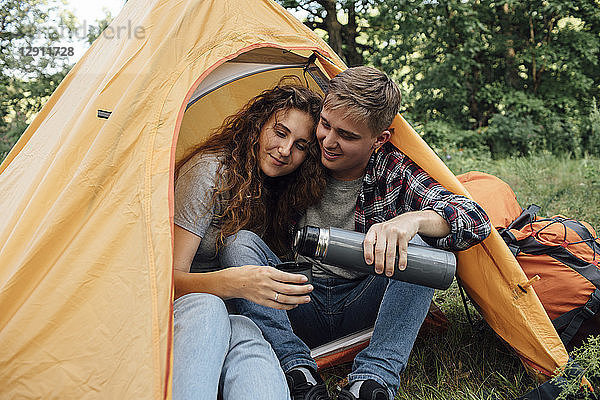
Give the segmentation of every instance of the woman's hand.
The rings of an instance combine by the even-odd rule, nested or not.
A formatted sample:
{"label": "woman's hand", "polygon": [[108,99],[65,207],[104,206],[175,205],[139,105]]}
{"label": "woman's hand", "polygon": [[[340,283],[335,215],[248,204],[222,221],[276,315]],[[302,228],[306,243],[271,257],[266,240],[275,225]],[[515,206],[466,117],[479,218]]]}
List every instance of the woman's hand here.
{"label": "woman's hand", "polygon": [[189,293],[198,292],[210,293],[225,299],[236,297],[243,298],[268,307],[287,310],[293,309],[299,304],[307,303],[311,300],[308,295],[313,289],[312,285],[306,285],[307,278],[303,275],[284,272],[269,266],[246,265],[241,267],[232,267],[212,272],[198,273],[189,273],[190,266],[201,240],[198,236],[175,225],[174,265],[175,299]]}
{"label": "woman's hand", "polygon": [[269,266],[245,265],[240,267],[233,267],[226,269],[231,293],[231,297],[240,297],[259,304],[277,309],[289,310],[310,301],[309,293],[313,290],[313,286],[304,284],[308,279],[303,275],[284,272]]}

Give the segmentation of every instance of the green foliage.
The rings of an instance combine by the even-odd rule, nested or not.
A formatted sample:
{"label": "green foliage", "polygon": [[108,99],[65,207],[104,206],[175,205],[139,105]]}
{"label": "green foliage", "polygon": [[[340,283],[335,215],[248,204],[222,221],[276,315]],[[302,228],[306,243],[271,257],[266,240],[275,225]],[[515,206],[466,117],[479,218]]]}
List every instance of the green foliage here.
{"label": "green foliage", "polygon": [[485,128],[485,139],[492,153],[496,156],[507,156],[512,154],[521,156],[529,154],[537,149],[545,147],[545,142],[543,138],[543,129],[541,125],[534,123],[531,117],[527,116],[516,118],[514,116],[498,114],[493,117],[490,121],[490,125]]}
{"label": "green foliage", "polygon": [[[587,158],[583,160],[582,168],[584,180],[590,187],[591,190],[600,190],[600,163],[596,162],[594,163],[591,159]],[[600,229],[600,225],[598,225],[599,230]]]}
{"label": "green foliage", "polygon": [[454,148],[474,153],[480,153],[485,151],[486,147],[485,139],[481,130],[465,130],[456,125],[443,121],[435,120],[424,125],[416,127],[421,133],[424,140],[428,143],[440,154],[447,154],[450,150]]}
{"label": "green foliage", "polygon": [[599,154],[595,148],[583,149],[581,145],[588,135],[586,117],[593,98],[600,94],[600,71],[598,58],[600,49],[600,7],[597,0],[567,2],[563,0],[542,0],[494,2],[489,0],[479,1],[452,0],[443,2],[379,1],[375,11],[367,17],[369,44],[378,49],[370,56],[370,62],[396,77],[407,89],[409,102],[405,107],[418,125],[426,126],[434,121],[445,121],[456,127],[457,132],[468,130],[476,132],[483,128],[485,143],[495,156],[522,155],[546,148],[554,153],[567,152],[578,154],[586,150],[593,154]]}
{"label": "green foliage", "polygon": [[[575,365],[581,369],[581,373],[573,377],[567,378],[562,391],[557,400],[562,400],[575,398],[583,400],[598,399],[596,395],[593,394],[600,390],[600,336],[590,336],[584,344],[584,345],[574,350],[570,355],[571,359],[569,365]],[[592,394],[586,384],[582,388],[581,379],[584,375],[595,389]],[[559,374],[560,378],[565,376],[563,370]]]}
{"label": "green foliage", "polygon": [[363,30],[365,21],[364,16],[372,10],[373,0],[354,0],[346,1],[324,0],[277,0],[282,6],[305,16],[304,22],[311,30],[316,30],[320,33],[324,32],[324,38],[335,52],[350,66],[364,65],[364,55],[373,49],[364,40]]}
{"label": "green foliage", "polygon": [[578,134],[580,127],[576,119],[568,115],[560,116],[547,108],[542,99],[530,93],[514,90],[510,90],[502,96],[500,103],[503,107],[502,111],[494,115],[488,122],[488,126],[484,128],[484,138],[493,155],[497,157],[512,155],[526,155],[537,151],[548,150],[556,154],[569,153],[578,155],[581,151],[581,138]]}
{"label": "green foliage", "polygon": [[45,57],[28,55],[21,49],[28,47],[44,47],[59,46],[55,42],[59,37],[59,31],[70,32],[74,29],[74,21],[71,13],[61,8],[62,3],[57,0],[3,0],[0,9],[0,46],[2,50],[0,56],[0,160],[3,159],[32,119],[65,76],[70,67],[67,57],[59,56],[49,56]]}
{"label": "green foliage", "polygon": [[[59,41],[75,34],[78,21],[72,13],[64,7],[64,0],[0,0],[0,44],[1,48],[0,57],[0,161],[3,160],[37,113],[55,90],[72,66],[66,56],[46,55],[31,56],[20,49],[28,47],[46,48],[65,45]],[[105,29],[113,18],[107,11],[105,17],[88,28],[87,39],[90,43]]]}
{"label": "green foliage", "polygon": [[87,42],[91,45],[110,24],[114,18],[108,9],[104,9],[105,15],[102,19],[95,21],[97,25],[90,26],[87,34]]}
{"label": "green foliage", "polygon": [[27,120],[20,114],[14,117],[7,127],[3,128],[6,130],[0,135],[0,161],[5,157],[27,127],[28,125]]}
{"label": "green foliage", "polygon": [[460,174],[473,170],[477,170],[495,175],[509,184],[514,191],[521,206],[525,207],[533,203],[541,206],[540,216],[550,216],[559,214],[586,221],[592,225],[596,230],[600,232],[600,208],[596,205],[600,204],[600,158],[594,157],[572,158],[567,155],[556,156],[548,152],[541,152],[525,157],[511,157],[495,160],[487,154],[480,154],[450,149],[448,153],[441,154],[449,168],[456,174]]}
{"label": "green foliage", "polygon": [[[414,1],[410,0],[355,1],[306,0],[279,0],[284,6],[304,14],[308,27],[326,29],[331,46],[347,60],[363,60],[391,74],[405,89],[404,112],[433,147],[474,145],[476,149],[485,148],[497,158],[512,155],[525,155],[544,150],[557,154],[600,154],[598,143],[598,114],[593,102],[600,94],[600,3],[596,0],[539,0],[495,2],[491,0]],[[349,50],[355,48],[360,57],[350,57]]]}
{"label": "green foliage", "polygon": [[585,152],[591,154],[600,154],[600,112],[597,106],[596,99],[593,99],[592,105],[589,114],[585,120],[584,130],[583,137],[583,147]]}
{"label": "green foliage", "polygon": [[477,400],[493,400],[514,398],[533,388],[535,384],[534,378],[529,376],[516,356],[494,333],[469,303],[470,312],[475,321],[473,327],[468,323],[456,282],[445,292],[436,292],[435,301],[445,313],[451,324],[447,332],[432,332],[420,334],[406,369],[401,376],[400,389],[395,399],[433,399],[456,400],[470,399]]}

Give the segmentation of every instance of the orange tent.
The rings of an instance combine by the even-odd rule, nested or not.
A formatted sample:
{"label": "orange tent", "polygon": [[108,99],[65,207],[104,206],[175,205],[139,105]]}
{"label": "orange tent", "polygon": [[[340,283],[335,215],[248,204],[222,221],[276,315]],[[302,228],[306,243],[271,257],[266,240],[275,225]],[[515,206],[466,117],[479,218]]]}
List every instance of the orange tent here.
{"label": "orange tent", "polygon": [[[277,4],[268,0],[130,0],[110,26],[114,34],[101,36],[67,76],[0,166],[0,207],[3,223],[0,227],[0,398],[170,398],[170,380],[173,282],[172,273],[173,183],[174,164],[183,154],[248,99],[279,80],[281,76],[295,74],[316,90],[345,65],[322,40]],[[491,326],[521,354],[542,370],[551,371],[568,360],[566,353],[533,291],[523,294],[515,291],[516,284],[525,284],[525,277],[498,235],[493,235],[481,245],[460,255],[459,273],[472,297],[478,302]],[[395,144],[452,191],[465,192],[454,176],[401,117],[395,121]]]}

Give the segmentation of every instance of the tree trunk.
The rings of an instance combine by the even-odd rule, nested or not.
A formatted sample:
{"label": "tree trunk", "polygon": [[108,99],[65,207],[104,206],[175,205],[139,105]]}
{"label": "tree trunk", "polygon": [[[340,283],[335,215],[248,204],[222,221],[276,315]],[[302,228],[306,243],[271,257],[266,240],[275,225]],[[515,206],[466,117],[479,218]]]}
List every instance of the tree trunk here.
{"label": "tree trunk", "polygon": [[344,55],[347,63],[350,67],[355,66],[359,66],[364,64],[364,59],[361,52],[359,50],[356,40],[358,33],[358,28],[356,10],[356,5],[355,1],[349,1],[347,4],[348,24],[343,27],[343,32],[345,47]]}
{"label": "tree trunk", "polygon": [[506,18],[503,25],[503,33],[507,38],[506,42],[505,65],[505,80],[508,87],[516,88],[518,83],[518,72],[515,63],[516,54],[512,37],[513,35],[513,28],[510,21],[510,14],[514,11],[511,11],[507,2],[502,7]]}
{"label": "tree trunk", "polygon": [[320,3],[326,11],[326,15],[324,21],[329,37],[329,44],[332,48],[339,56],[343,57],[342,34],[342,26],[337,18],[336,0],[321,0]]}

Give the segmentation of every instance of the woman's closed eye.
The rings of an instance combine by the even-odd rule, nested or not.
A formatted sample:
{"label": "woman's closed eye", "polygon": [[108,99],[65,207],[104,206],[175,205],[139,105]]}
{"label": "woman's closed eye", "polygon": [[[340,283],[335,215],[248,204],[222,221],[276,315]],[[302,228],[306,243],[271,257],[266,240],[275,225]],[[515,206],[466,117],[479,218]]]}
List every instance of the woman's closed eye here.
{"label": "woman's closed eye", "polygon": [[283,131],[284,130],[278,129],[276,127],[275,131],[276,135],[282,138],[288,137],[287,136],[287,132]]}
{"label": "woman's closed eye", "polygon": [[306,151],[307,147],[307,143],[303,142],[295,142],[295,144],[294,144],[297,149],[301,151]]}

